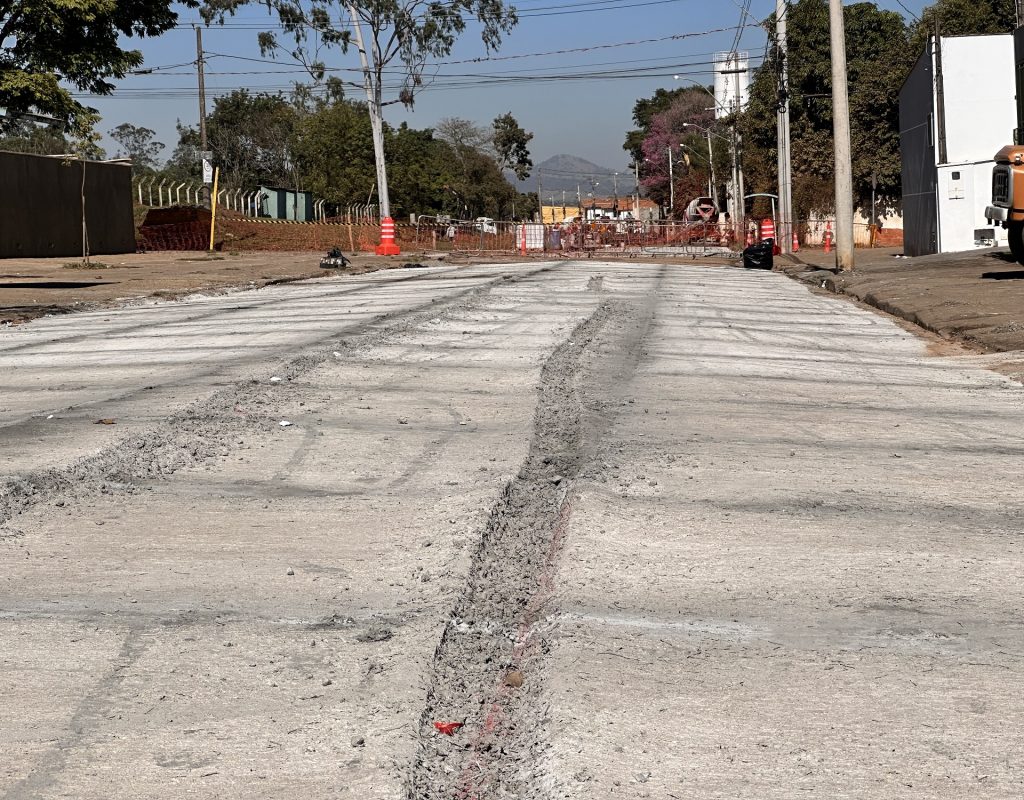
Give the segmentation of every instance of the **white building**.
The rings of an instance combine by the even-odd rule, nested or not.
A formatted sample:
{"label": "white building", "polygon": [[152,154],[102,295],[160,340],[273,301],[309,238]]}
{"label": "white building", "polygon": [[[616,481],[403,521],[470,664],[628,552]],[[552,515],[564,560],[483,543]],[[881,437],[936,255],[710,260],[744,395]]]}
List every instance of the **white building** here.
{"label": "white building", "polygon": [[900,132],[905,253],[913,256],[1007,244],[1005,229],[988,225],[984,210],[990,203],[993,156],[1002,146],[1012,143],[1016,120],[1013,34],[931,38],[900,91]]}
{"label": "white building", "polygon": [[749,85],[750,81],[749,56],[747,52],[718,52],[714,57],[714,83],[715,115],[716,119],[746,110],[749,100]]}

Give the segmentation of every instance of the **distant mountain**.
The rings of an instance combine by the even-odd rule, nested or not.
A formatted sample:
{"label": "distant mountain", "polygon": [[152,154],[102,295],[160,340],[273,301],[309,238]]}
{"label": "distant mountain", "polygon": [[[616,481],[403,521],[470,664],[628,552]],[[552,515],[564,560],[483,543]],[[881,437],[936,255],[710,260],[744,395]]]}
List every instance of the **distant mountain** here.
{"label": "distant mountain", "polygon": [[[610,197],[614,194],[616,181],[618,186],[618,194],[622,196],[632,194],[635,190],[634,174],[627,168],[616,170],[601,166],[582,158],[566,154],[560,154],[552,157],[534,166],[529,177],[524,181],[516,182],[521,192],[537,192],[539,174],[542,191],[544,195],[566,192],[567,203],[570,195],[574,198],[578,189],[584,198],[591,192],[598,197]],[[613,173],[618,172],[617,178]]]}

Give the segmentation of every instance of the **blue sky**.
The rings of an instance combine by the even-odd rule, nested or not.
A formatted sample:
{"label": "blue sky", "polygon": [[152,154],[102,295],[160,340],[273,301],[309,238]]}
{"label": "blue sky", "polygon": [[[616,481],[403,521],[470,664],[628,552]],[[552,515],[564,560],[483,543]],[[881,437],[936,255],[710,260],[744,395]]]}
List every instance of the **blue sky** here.
{"label": "blue sky", "polygon": [[[535,134],[530,148],[535,164],[561,152],[576,155],[612,169],[627,169],[628,156],[622,148],[625,132],[632,128],[631,111],[636,98],[650,96],[658,87],[671,88],[691,80],[711,84],[710,63],[713,52],[731,49],[741,17],[751,26],[774,11],[774,0],[751,0],[748,14],[744,18],[741,0],[522,0],[514,3],[522,19],[495,55],[499,60],[437,66],[437,81],[418,96],[414,111],[405,111],[400,104],[387,107],[385,116],[392,125],[405,121],[415,128],[431,127],[444,117],[461,117],[486,126],[498,115],[511,111],[523,127]],[[147,67],[168,67],[150,75],[132,76],[120,82],[113,97],[87,99],[103,116],[99,129],[105,133],[124,121],[154,129],[169,153],[176,141],[175,122],[195,124],[199,115],[194,67],[195,35],[188,23],[200,21],[197,12],[179,8],[181,26],[153,40],[137,40],[132,44],[144,52]],[[289,64],[242,59],[262,59],[255,40],[263,26],[275,22],[264,6],[253,3],[223,27],[203,28],[204,48],[208,54],[206,86],[210,95],[235,88],[272,92],[304,77]],[[446,62],[483,58],[487,54],[476,29],[469,27]],[[750,52],[752,66],[760,62],[766,40],[763,31],[748,26],[740,31],[740,49]],[[334,50],[323,59],[329,68],[357,68],[357,55]],[[488,81],[487,86],[452,86],[452,74],[480,76],[459,81]],[[494,80],[529,74],[529,79],[494,85]],[[905,4],[917,14],[924,2],[914,0]],[[896,2],[881,2],[880,6],[900,11]],[[538,54],[585,48],[589,50],[545,55]],[[352,87],[349,96],[362,99],[361,91]]]}

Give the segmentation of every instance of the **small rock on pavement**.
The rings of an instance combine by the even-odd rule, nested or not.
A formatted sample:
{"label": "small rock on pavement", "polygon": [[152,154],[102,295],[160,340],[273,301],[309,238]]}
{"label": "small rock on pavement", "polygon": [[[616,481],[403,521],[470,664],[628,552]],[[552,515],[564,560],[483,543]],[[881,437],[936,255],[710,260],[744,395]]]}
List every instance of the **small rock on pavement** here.
{"label": "small rock on pavement", "polygon": [[289,567],[287,570],[286,574],[290,576],[296,575],[294,569]]}
{"label": "small rock on pavement", "polygon": [[352,737],[351,742],[352,747],[365,747],[365,741],[364,737],[360,736]]}
{"label": "small rock on pavement", "polygon": [[522,671],[514,670],[507,673],[505,680],[506,685],[514,688],[518,688],[522,686],[524,681],[524,677]]}
{"label": "small rock on pavement", "polygon": [[551,483],[556,485],[561,483],[565,478],[560,474],[552,477],[550,480]]}

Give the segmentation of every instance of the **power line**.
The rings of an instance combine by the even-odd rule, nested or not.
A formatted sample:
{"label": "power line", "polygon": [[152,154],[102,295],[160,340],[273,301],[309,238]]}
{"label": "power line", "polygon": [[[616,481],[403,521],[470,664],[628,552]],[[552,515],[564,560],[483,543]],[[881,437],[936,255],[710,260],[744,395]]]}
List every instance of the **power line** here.
{"label": "power line", "polygon": [[[587,83],[645,79],[654,77],[668,78],[678,73],[694,79],[698,76],[709,76],[714,74],[714,69],[701,69],[684,72],[626,72],[622,74],[592,75],[546,75],[496,76],[479,79],[460,79],[449,81],[441,81],[422,87],[423,92],[461,90],[486,87],[565,82]],[[190,86],[140,89],[120,89],[110,95],[97,95],[89,93],[74,93],[75,98],[138,100],[158,100],[194,97],[195,89]],[[207,95],[216,96],[227,94],[237,90],[255,88],[248,85],[206,86]],[[259,87],[260,93],[289,92],[295,88],[295,83],[286,85],[278,84]],[[310,89],[316,94],[324,94],[327,87],[320,86]],[[390,90],[400,89],[400,83],[383,87]]]}
{"label": "power line", "polygon": [[[495,56],[484,56],[466,59],[431,62],[425,65],[428,69],[433,67],[474,63],[494,62],[580,53],[604,49],[638,46],[671,41],[679,41],[692,38],[734,31],[736,26],[730,26],[644,39],[633,40],[530,53]],[[268,64],[283,64],[295,66],[306,66],[298,62],[284,62],[273,59],[259,58],[207,51],[207,55]],[[743,24],[744,28],[761,28],[761,25]],[[717,51],[695,54],[696,55],[714,55]]]}
{"label": "power line", "polygon": [[[517,13],[517,18],[521,19],[591,13],[603,11],[627,11],[637,8],[685,2],[690,0],[642,0],[638,2],[623,3],[618,0],[593,0],[589,2],[576,2],[558,5],[544,6],[522,9],[527,13]],[[315,30],[314,26],[302,21],[294,24],[271,21],[267,23],[245,20],[233,20],[216,23],[217,27],[240,30],[245,29],[253,29],[264,30],[268,28],[283,29],[298,26],[310,27]],[[336,30],[348,30],[352,26],[340,17],[337,21],[328,19],[330,26],[337,26]],[[194,23],[178,23],[173,27],[180,28],[191,27]]]}
{"label": "power line", "polygon": [[[668,61],[664,58],[632,59],[614,61],[592,62],[578,63],[494,73],[464,73],[442,72],[435,73],[433,77],[454,78],[463,78],[505,76],[528,76],[555,70],[559,75],[568,70],[584,69],[648,63],[647,67],[637,67],[629,72],[673,69],[677,71],[692,67],[716,64],[716,60],[700,60],[680,62]],[[232,76],[257,75],[308,74],[308,70],[304,68],[295,69],[265,70],[204,71],[206,75]],[[361,69],[356,67],[324,67],[324,73],[342,73],[347,72],[361,74]],[[404,69],[381,70],[384,75],[405,76]],[[160,76],[192,76],[194,71],[186,72],[164,72]],[[694,54],[711,56],[715,53]]]}
{"label": "power line", "polygon": [[920,17],[919,17],[912,11],[900,0],[896,0],[897,4],[913,18],[916,22],[921,23],[922,21]]}

